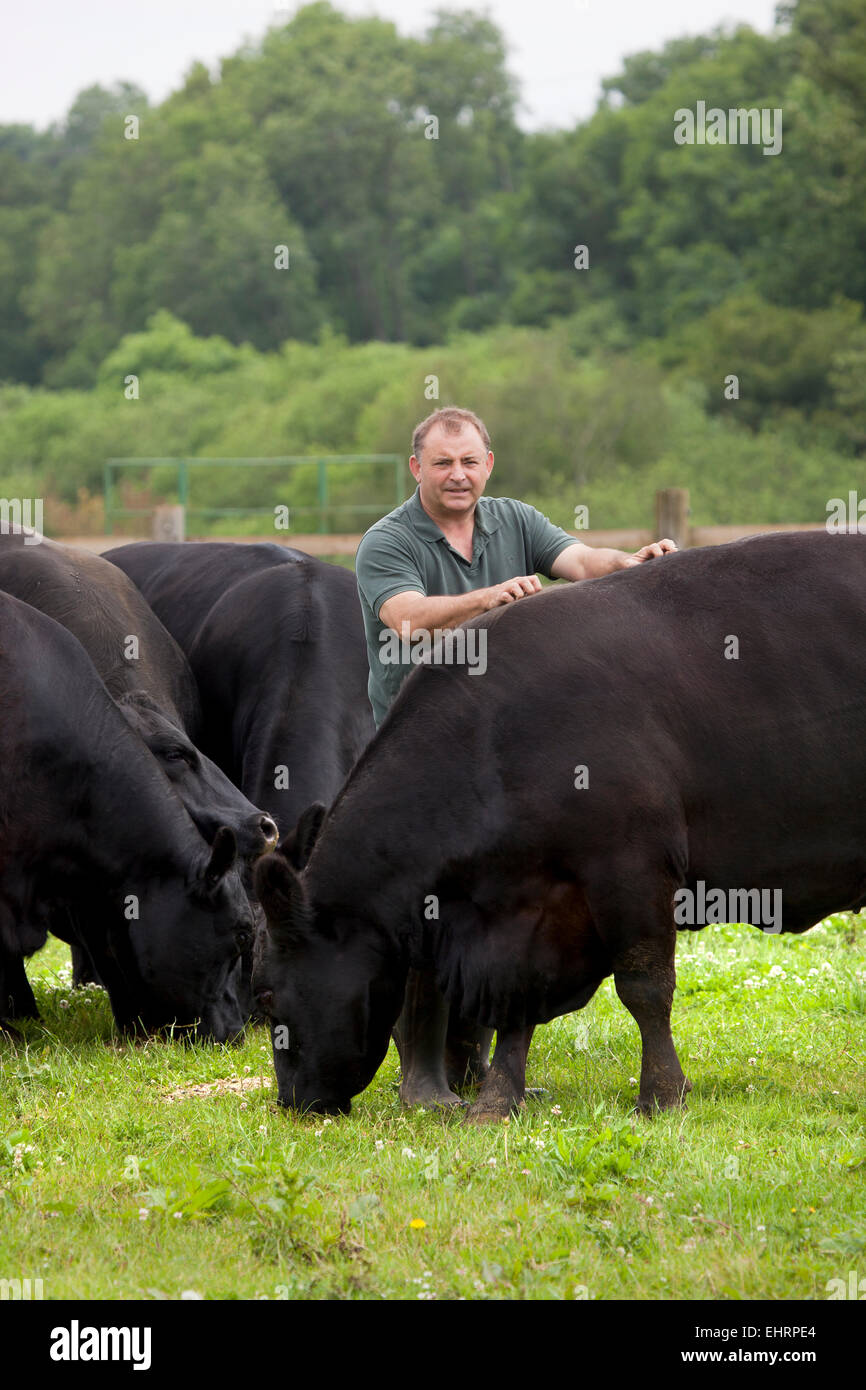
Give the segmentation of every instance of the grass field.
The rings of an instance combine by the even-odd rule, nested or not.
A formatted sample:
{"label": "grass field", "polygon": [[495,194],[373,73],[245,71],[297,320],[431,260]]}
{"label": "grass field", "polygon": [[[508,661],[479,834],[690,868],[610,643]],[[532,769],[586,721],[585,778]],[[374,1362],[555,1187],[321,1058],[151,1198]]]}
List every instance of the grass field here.
{"label": "grass field", "polygon": [[688,1109],[646,1121],[631,1115],[640,1061],[638,1031],[608,981],[586,1009],[538,1030],[530,1053],[529,1084],[547,1091],[508,1124],[483,1130],[463,1125],[460,1117],[400,1111],[395,1049],[348,1118],[294,1118],[274,1105],[269,1035],[258,1027],[236,1048],[126,1042],[116,1037],[103,991],[71,991],[66,948],[54,941],[28,966],[44,1021],[23,1026],[25,1044],[0,1043],[0,1278],[42,1278],[45,1298],[642,1299],[827,1299],[829,1280],[866,1279],[866,918],[837,916],[802,937],[766,937],[749,927],[714,927],[680,937],[673,1035],[693,1088]]}

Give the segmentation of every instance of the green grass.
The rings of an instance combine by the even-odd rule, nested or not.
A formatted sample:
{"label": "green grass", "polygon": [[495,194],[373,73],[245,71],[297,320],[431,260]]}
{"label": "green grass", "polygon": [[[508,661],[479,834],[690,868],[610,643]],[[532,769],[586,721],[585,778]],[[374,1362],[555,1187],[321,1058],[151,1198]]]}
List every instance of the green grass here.
{"label": "green grass", "polygon": [[538,1030],[530,1054],[529,1083],[549,1091],[506,1125],[476,1130],[457,1117],[400,1111],[395,1049],[349,1116],[332,1121],[291,1116],[275,1106],[272,1087],[166,1099],[173,1090],[233,1077],[249,1083],[272,1077],[269,1036],[259,1027],[235,1048],[119,1040],[101,990],[70,991],[65,948],[53,941],[28,967],[44,1021],[24,1026],[25,1044],[0,1043],[0,1278],[43,1278],[45,1298],[178,1298],[187,1290],[206,1298],[605,1299],[826,1298],[829,1279],[866,1276],[866,1157],[863,1104],[866,997],[866,923],[839,915],[801,937],[765,937],[749,927],[712,927],[679,939],[674,1035],[693,1088],[688,1109],[646,1121],[631,1115],[640,1061],[637,1029],[608,981],[587,1009]]}

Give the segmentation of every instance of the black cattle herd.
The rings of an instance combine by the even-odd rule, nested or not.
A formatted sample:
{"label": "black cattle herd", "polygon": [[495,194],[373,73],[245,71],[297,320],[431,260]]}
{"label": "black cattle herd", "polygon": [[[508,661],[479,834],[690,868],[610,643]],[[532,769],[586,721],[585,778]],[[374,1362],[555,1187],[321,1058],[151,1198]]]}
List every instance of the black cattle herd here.
{"label": "black cattle herd", "polygon": [[103,983],[119,1027],[230,1040],[261,1014],[271,1025],[280,1102],[301,1109],[342,1112],[375,1075],[398,1017],[410,968],[431,968],[454,1018],[498,1032],[495,1057],[478,1065],[470,1120],[500,1120],[523,1101],[527,1050],[535,1025],[584,1006],[607,975],[642,1032],[641,1110],[682,1103],[688,1087],[669,1030],[674,987],[675,895],[705,886],[778,891],[784,931],[802,932],[828,913],[866,903],[866,538],[820,534],[766,537],[677,555],[581,584],[561,585],[475,620],[489,646],[483,680],[456,664],[423,663],[406,681],[376,737],[366,693],[368,660],[353,575],[278,544],[130,544],[98,556],[29,535],[0,534],[0,1031],[15,1039],[14,1019],[37,1015],[24,963],[53,933],[71,945],[77,977]]}

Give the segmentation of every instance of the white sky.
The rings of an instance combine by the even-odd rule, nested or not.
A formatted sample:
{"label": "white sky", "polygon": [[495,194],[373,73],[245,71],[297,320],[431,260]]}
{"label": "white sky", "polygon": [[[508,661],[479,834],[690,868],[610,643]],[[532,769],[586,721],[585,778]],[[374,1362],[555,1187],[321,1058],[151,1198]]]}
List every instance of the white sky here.
{"label": "white sky", "polygon": [[[0,123],[25,122],[42,127],[63,116],[77,93],[86,86],[129,80],[144,88],[152,101],[159,101],[176,87],[196,59],[212,68],[246,39],[260,37],[271,23],[284,23],[299,6],[272,0],[46,0],[24,4],[9,0],[0,30]],[[485,10],[505,33],[510,51],[509,67],[520,81],[524,102],[519,121],[526,127],[569,126],[593,113],[602,79],[618,71],[623,55],[660,46],[669,38],[706,32],[720,23],[746,23],[766,34],[772,27],[776,0],[492,0],[477,4],[464,0],[335,0],[335,8],[354,15],[374,14],[393,19],[404,33],[422,32],[437,8]]]}

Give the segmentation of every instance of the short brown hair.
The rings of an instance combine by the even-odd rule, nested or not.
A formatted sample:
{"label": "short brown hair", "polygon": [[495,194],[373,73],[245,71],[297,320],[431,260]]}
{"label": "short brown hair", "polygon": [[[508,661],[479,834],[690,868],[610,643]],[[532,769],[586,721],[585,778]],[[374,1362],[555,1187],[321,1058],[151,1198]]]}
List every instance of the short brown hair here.
{"label": "short brown hair", "polygon": [[467,424],[474,426],[480,435],[487,452],[490,452],[490,438],[486,427],[480,417],[472,411],[454,406],[446,406],[435,411],[417,425],[413,433],[412,444],[412,454],[418,458],[428,432],[436,425],[441,425],[447,433],[456,434]]}

